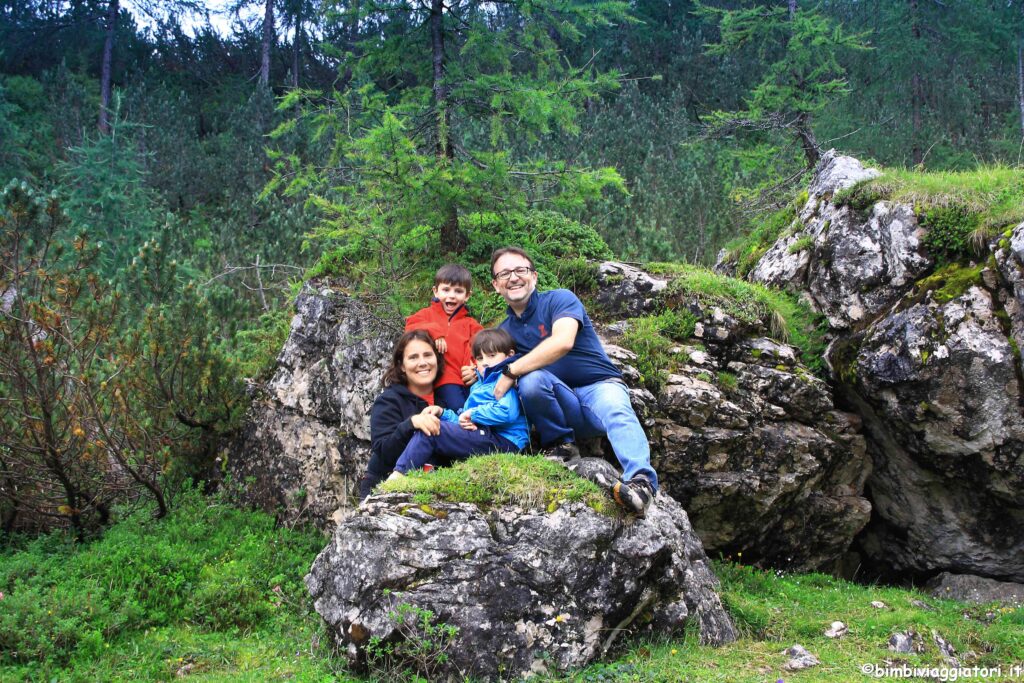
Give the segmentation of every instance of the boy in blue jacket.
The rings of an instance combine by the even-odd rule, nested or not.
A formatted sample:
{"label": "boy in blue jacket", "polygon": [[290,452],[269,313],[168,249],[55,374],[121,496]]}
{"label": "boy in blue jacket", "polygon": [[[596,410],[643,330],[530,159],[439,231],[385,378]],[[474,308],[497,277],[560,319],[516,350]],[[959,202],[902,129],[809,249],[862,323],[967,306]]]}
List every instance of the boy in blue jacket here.
{"label": "boy in blue jacket", "polygon": [[500,329],[489,329],[478,332],[472,343],[472,355],[477,364],[478,381],[471,386],[469,396],[459,413],[436,406],[429,406],[422,412],[440,416],[440,432],[429,436],[419,431],[414,435],[399,458],[390,478],[396,478],[436,460],[461,460],[475,454],[498,452],[518,452],[529,442],[529,428],[516,391],[511,389],[499,401],[494,398],[494,387],[516,350],[510,334]]}

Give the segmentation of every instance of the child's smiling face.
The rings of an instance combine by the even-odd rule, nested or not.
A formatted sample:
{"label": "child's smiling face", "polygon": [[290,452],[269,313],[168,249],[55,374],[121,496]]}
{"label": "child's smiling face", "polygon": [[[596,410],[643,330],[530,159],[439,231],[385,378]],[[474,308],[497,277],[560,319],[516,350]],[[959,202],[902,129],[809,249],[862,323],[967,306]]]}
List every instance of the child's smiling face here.
{"label": "child's smiling face", "polygon": [[473,358],[480,368],[493,367],[500,363],[511,355],[500,351],[496,351],[494,352],[482,352]]}
{"label": "child's smiling face", "polygon": [[446,283],[440,283],[433,288],[433,296],[440,301],[446,314],[450,315],[453,313],[468,300],[470,293],[466,288],[461,285]]}

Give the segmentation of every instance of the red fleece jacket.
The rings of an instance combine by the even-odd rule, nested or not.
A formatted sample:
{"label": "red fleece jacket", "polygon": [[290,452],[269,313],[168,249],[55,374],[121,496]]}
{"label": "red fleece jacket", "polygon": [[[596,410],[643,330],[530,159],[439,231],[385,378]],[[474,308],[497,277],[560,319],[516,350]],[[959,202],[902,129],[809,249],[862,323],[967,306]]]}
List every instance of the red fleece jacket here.
{"label": "red fleece jacket", "polygon": [[470,316],[465,306],[461,306],[449,317],[444,311],[440,301],[434,300],[431,305],[409,316],[406,321],[405,331],[416,330],[425,330],[435,339],[444,337],[447,345],[447,351],[444,355],[445,363],[445,370],[435,383],[435,387],[450,384],[463,384],[461,377],[461,367],[472,364],[471,344],[473,337],[484,327],[476,320]]}

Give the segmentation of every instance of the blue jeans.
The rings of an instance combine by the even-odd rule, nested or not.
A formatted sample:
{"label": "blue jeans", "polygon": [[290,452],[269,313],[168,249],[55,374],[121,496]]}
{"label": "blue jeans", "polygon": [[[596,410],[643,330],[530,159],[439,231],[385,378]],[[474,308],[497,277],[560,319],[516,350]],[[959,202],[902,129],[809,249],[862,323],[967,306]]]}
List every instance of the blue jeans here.
{"label": "blue jeans", "polygon": [[658,488],[657,474],[651,466],[649,442],[632,407],[627,387],[621,381],[607,380],[573,389],[546,370],[536,370],[521,377],[518,382],[518,389],[528,420],[536,427],[543,445],[548,446],[577,439],[606,435],[623,470],[623,480],[628,481],[639,475],[646,476],[656,492]]}
{"label": "blue jeans", "polygon": [[428,436],[420,431],[416,432],[400,456],[395,466],[395,471],[405,474],[412,470],[421,468],[428,463],[437,464],[465,459],[472,455],[499,452],[518,452],[519,448],[515,444],[485,427],[481,427],[475,430],[465,430],[457,423],[442,421],[440,425],[440,434],[433,436]]}

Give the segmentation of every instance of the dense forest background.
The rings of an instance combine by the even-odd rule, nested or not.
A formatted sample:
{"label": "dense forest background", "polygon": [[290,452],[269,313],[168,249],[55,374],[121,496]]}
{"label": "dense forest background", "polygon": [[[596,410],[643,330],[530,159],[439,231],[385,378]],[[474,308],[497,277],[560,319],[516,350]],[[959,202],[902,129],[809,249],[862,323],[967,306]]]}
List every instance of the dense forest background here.
{"label": "dense forest background", "polygon": [[[726,243],[752,228],[762,213],[787,203],[819,153],[833,146],[876,164],[933,170],[1021,164],[1024,142],[1024,2],[1017,0],[780,0],[763,1],[618,0],[418,0],[233,0],[229,4],[189,0],[0,0],[0,177],[3,237],[0,456],[0,512],[5,530],[68,524],[80,530],[109,520],[114,502],[137,499],[139,490],[166,510],[170,478],[209,477],[221,437],[235,427],[246,404],[244,380],[265,370],[287,333],[290,300],[304,275],[334,274],[385,299],[423,290],[423,274],[445,257],[471,262],[484,288],[486,254],[499,241],[575,240],[579,256],[608,253],[630,260],[673,260],[709,264]],[[105,476],[110,466],[127,476]]]}

